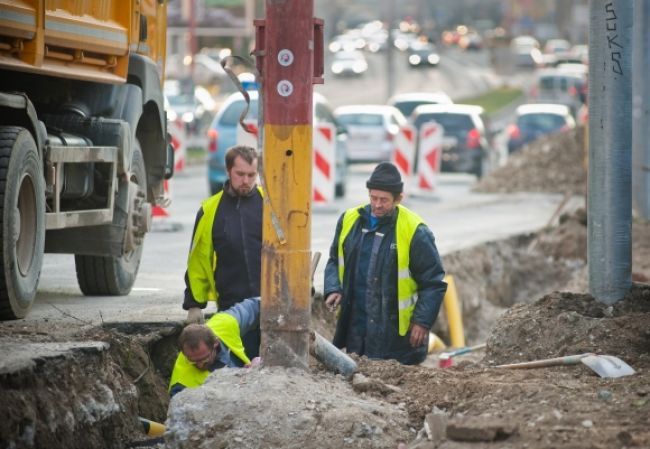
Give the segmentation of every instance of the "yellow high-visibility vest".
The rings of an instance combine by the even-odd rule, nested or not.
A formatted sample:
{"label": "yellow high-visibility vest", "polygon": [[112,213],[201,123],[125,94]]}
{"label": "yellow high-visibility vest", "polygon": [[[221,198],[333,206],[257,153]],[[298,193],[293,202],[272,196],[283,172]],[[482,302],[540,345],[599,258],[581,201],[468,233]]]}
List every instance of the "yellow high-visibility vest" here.
{"label": "yellow high-visibility vest", "polygon": [[[417,284],[411,276],[409,268],[410,252],[410,247],[412,239],[418,226],[425,222],[419,215],[398,204],[398,213],[395,234],[397,249],[397,279],[399,330],[399,335],[404,336],[408,331],[412,315],[418,298],[417,293]],[[358,211],[359,207],[347,209],[343,217],[341,231],[338,243],[338,268],[339,280],[342,286],[345,269],[345,265],[343,249],[343,243],[360,216]]]}
{"label": "yellow high-visibility vest", "polygon": [[[250,364],[250,360],[246,355],[241,338],[239,324],[235,317],[225,312],[219,312],[209,319],[206,324],[210,327],[222,343],[245,364]],[[169,391],[175,385],[179,384],[189,388],[198,386],[202,384],[210,373],[210,371],[199,369],[187,359],[183,353],[179,351],[172,373],[169,385]]]}
{"label": "yellow high-visibility vest", "polygon": [[[217,265],[217,255],[214,250],[212,236],[212,230],[216,212],[223,194],[223,190],[209,198],[202,203],[203,215],[197,224],[190,251],[188,257],[188,275],[190,287],[194,300],[199,303],[205,303],[208,301],[218,301],[218,293],[215,286],[214,275]],[[263,195],[261,187],[257,186],[258,191]]]}

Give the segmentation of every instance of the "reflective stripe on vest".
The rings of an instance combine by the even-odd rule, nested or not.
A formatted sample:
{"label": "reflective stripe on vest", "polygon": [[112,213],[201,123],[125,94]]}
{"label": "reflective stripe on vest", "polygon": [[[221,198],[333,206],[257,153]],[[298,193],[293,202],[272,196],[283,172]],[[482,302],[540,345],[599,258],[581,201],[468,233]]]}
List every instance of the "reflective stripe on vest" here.
{"label": "reflective stripe on vest", "polygon": [[[395,234],[395,239],[397,246],[397,264],[398,276],[397,283],[399,327],[399,335],[404,336],[408,331],[412,314],[417,300],[417,284],[410,274],[409,266],[410,256],[410,244],[417,228],[423,221],[419,215],[398,204],[398,213]],[[343,244],[360,215],[357,207],[346,211],[343,218],[341,231],[338,243],[339,281],[343,286],[344,266]]]}
{"label": "reflective stripe on vest", "polygon": [[[203,214],[197,225],[188,257],[188,275],[191,292],[195,301],[202,304],[208,301],[218,301],[218,293],[216,289],[214,277],[217,265],[217,255],[214,249],[212,237],[212,233],[216,212],[223,194],[223,190],[209,198],[202,203]],[[259,193],[263,196],[261,187],[257,186]]]}
{"label": "reflective stripe on vest", "polygon": [[[206,322],[207,326],[211,328],[220,341],[224,345],[245,364],[250,364],[250,359],[246,356],[240,334],[240,327],[238,321],[226,311],[217,313]],[[179,352],[172,373],[169,385],[169,391],[174,386],[178,384],[188,388],[192,388],[203,384],[210,372],[209,370],[202,370],[198,368],[188,360],[182,352]]]}

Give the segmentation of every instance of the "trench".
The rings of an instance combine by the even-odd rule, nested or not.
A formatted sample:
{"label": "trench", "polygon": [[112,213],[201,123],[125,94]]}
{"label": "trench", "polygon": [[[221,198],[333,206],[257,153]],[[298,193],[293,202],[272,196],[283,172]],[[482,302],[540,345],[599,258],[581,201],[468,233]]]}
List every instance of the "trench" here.
{"label": "trench", "polygon": [[[183,326],[179,322],[131,323],[104,323],[103,327],[84,330],[78,335],[80,343],[59,357],[40,357],[11,373],[0,373],[0,396],[13,406],[8,414],[0,412],[0,434],[12,449],[43,447],[93,448],[117,448],[162,447],[162,439],[146,435],[138,416],[164,424],[169,403],[167,384],[177,352],[176,340]],[[579,281],[584,275],[584,261],[576,257],[564,257],[554,254],[542,233],[521,235],[444,255],[443,260],[447,273],[453,274],[462,311],[467,346],[484,342],[496,318],[513,304],[533,302],[545,294]],[[324,308],[321,294],[316,294],[313,307],[312,328],[327,338],[332,336],[334,316]],[[433,330],[444,340],[449,333],[443,308]],[[555,239],[555,247],[566,247],[566,238]]]}

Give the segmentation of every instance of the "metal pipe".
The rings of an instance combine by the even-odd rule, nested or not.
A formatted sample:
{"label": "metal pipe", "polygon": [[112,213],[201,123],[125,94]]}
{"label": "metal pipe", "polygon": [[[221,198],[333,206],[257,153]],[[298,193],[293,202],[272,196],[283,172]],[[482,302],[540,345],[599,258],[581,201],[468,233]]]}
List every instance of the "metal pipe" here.
{"label": "metal pipe", "polygon": [[589,143],[588,218],[588,264],[590,293],[598,300],[606,304],[612,304],[623,298],[631,286],[631,178],[632,116],[632,41],[633,3],[626,0],[590,0],[589,62]]}
{"label": "metal pipe", "polygon": [[331,343],[319,334],[316,332],[311,332],[311,343],[312,341],[311,351],[312,355],[319,361],[325,365],[331,371],[342,374],[344,377],[349,378],[357,371],[357,365],[352,358],[337,348]]}
{"label": "metal pipe", "polygon": [[633,82],[633,163],[632,178],[634,210],[638,216],[646,220],[650,219],[650,126],[650,86],[647,81],[647,76],[650,71],[650,20],[650,0],[637,0],[636,4],[634,29]]}
{"label": "metal pipe", "polygon": [[256,53],[261,59],[264,121],[263,134],[263,167],[268,203],[272,204],[280,228],[285,232],[284,241],[278,237],[267,202],[264,209],[261,290],[261,318],[260,323],[262,334],[261,354],[265,365],[308,368],[310,319],[311,314],[310,275],[312,156],[312,121],[315,39],[313,12],[313,0],[266,0],[266,17],[256,43]]}

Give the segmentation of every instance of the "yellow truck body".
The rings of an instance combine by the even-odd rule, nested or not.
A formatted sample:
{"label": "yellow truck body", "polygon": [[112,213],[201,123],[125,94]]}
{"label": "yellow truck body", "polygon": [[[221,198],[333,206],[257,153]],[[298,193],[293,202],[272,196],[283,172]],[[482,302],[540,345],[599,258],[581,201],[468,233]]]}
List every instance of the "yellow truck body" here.
{"label": "yellow truck body", "polygon": [[166,16],[164,3],[156,0],[125,1],[112,0],[0,0],[0,66],[23,71],[46,73],[50,75],[107,82],[125,82],[127,78],[129,53],[134,52],[151,58],[159,68],[161,77],[164,71]]}
{"label": "yellow truck body", "polygon": [[130,292],[138,271],[144,236],[150,227],[152,206],[167,203],[163,183],[173,173],[173,151],[168,143],[163,92],[166,32],[166,0],[0,0],[0,224],[0,235],[4,244],[0,247],[0,319],[22,318],[28,313],[35,297],[45,252],[74,254],[77,277],[81,292],[87,295],[125,295]]}

